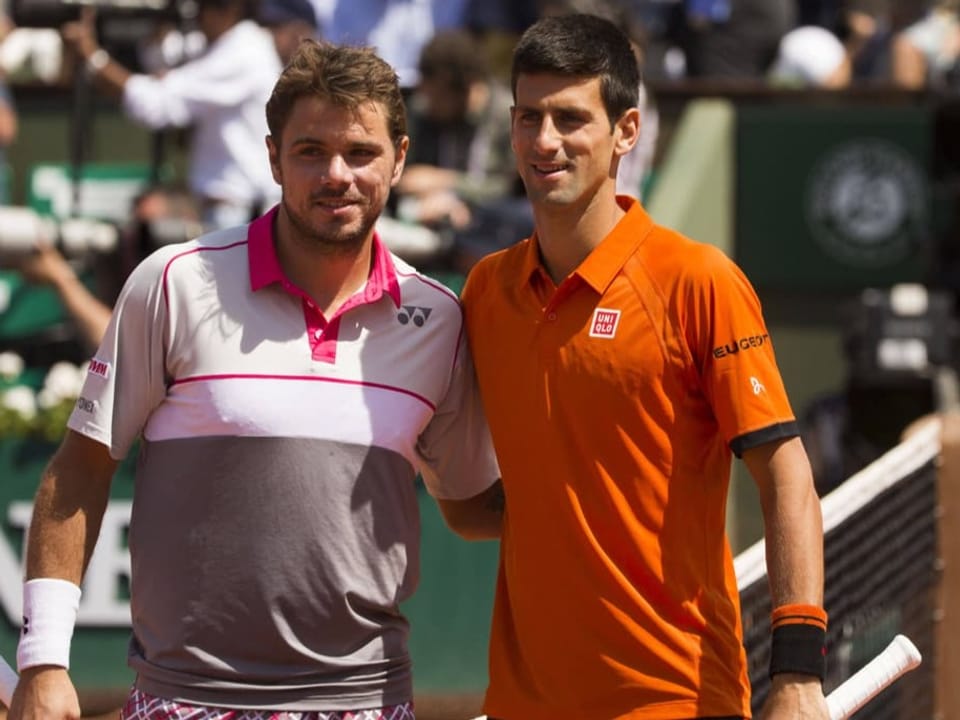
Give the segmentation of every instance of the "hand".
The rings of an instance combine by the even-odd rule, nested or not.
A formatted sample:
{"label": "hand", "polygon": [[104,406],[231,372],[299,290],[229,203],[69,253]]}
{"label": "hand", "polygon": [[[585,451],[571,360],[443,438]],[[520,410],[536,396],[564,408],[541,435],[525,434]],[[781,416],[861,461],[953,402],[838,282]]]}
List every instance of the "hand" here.
{"label": "hand", "polygon": [[56,248],[44,241],[39,241],[34,252],[22,256],[15,265],[15,269],[19,271],[27,280],[33,283],[50,285],[56,287],[75,279],[76,274],[67,261]]}
{"label": "hand", "polygon": [[81,12],[79,20],[66,23],[61,27],[61,35],[64,45],[71,50],[79,57],[84,60],[89,59],[99,48],[96,36],[95,21],[95,9],[91,6],[83,6]]}
{"label": "hand", "polygon": [[773,676],[770,691],[760,716],[764,720],[829,720],[829,712],[819,678],[807,675],[783,673]]}
{"label": "hand", "polygon": [[7,720],[78,720],[80,716],[79,700],[73,684],[65,668],[54,666],[36,666],[22,672],[8,714]]}

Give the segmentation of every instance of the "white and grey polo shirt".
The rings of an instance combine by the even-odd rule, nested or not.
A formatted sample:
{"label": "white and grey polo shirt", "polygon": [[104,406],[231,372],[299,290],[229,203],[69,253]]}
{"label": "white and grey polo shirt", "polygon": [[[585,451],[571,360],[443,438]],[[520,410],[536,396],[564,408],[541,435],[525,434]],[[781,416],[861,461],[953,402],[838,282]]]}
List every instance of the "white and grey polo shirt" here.
{"label": "white and grey polo shirt", "polygon": [[130,536],[133,630],[130,659],[139,687],[148,693],[185,702],[232,707],[315,710],[373,708],[412,698],[406,622],[397,608],[415,589],[418,577],[419,516],[414,479],[419,471],[433,496],[464,499],[485,490],[498,476],[466,346],[461,310],[456,295],[394,257],[375,239],[373,270],[364,288],[331,318],[324,318],[309,298],[286,279],[275,254],[272,229],[275,210],[249,226],[222,231],[154,253],[132,273],[120,297],[104,341],[90,365],[80,401],[68,424],[72,429],[107,445],[118,459],[140,438]]}

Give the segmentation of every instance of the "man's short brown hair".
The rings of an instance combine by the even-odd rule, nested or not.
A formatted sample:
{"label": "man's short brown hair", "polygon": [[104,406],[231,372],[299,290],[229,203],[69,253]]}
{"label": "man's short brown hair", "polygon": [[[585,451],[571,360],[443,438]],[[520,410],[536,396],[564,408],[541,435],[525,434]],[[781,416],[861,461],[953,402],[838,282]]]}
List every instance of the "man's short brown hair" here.
{"label": "man's short brown hair", "polygon": [[305,38],[286,66],[276,84],[266,107],[267,124],[275,144],[279,145],[281,136],[296,101],[303,97],[316,97],[345,108],[354,110],[369,102],[381,103],[387,113],[387,128],[394,145],[398,146],[407,133],[405,106],[395,70],[371,48],[340,45]]}

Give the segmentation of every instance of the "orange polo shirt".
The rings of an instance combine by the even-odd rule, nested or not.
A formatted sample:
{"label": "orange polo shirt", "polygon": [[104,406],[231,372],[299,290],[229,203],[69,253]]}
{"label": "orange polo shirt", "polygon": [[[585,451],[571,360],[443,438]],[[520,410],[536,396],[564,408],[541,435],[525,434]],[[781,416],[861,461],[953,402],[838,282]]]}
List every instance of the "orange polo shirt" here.
{"label": "orange polo shirt", "polygon": [[756,295],[742,272],[718,250],[656,225],[635,201],[619,199],[628,211],[611,233],[558,288],[540,265],[536,236],[482,260],[471,272],[463,294],[469,337],[506,492],[506,509],[490,645],[490,674],[484,712],[508,720],[670,719],[750,714],[749,687],[741,635],[738,591],[724,523],[732,452],[798,434]]}

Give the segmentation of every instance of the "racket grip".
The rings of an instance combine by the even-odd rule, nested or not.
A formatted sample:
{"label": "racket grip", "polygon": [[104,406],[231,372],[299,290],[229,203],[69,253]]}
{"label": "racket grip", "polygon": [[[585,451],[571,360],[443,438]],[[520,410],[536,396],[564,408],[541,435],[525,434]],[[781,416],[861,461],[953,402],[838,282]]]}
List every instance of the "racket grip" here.
{"label": "racket grip", "polygon": [[901,676],[919,665],[922,658],[916,646],[905,635],[897,635],[884,650],[856,673],[830,693],[826,698],[831,720],[846,720],[889,685]]}
{"label": "racket grip", "polygon": [[0,656],[0,701],[9,709],[12,697],[18,681],[18,677],[16,673],[2,656]]}

